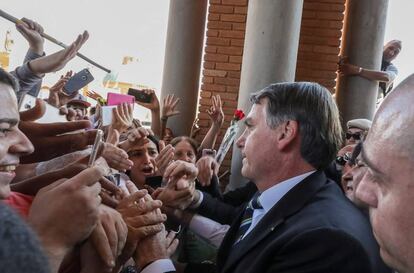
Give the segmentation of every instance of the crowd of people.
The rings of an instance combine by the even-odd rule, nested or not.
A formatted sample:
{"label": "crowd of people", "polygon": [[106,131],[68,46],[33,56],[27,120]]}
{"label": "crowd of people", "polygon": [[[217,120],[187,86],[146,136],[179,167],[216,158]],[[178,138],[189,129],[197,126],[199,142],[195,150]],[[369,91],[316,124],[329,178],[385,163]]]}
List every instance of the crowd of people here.
{"label": "crowd of people", "polygon": [[[214,149],[224,118],[220,96],[212,96],[211,107],[207,112],[212,124],[200,145],[195,140],[196,126],[190,136],[176,136],[168,126],[168,119],[179,114],[180,99],[171,94],[160,102],[153,90],[142,90],[150,101],[118,104],[112,111],[112,120],[109,125],[103,125],[102,109],[106,103],[102,96],[92,91],[87,94],[96,104],[91,104],[78,92],[68,95],[63,88],[73,75],[71,71],[66,72],[50,90],[48,100],[37,99],[34,107],[22,110],[19,104],[27,94],[37,94],[45,74],[62,70],[88,40],[89,34],[85,31],[68,47],[50,55],[44,53],[43,27],[24,17],[16,26],[30,45],[23,64],[10,73],[0,68],[0,272],[7,272],[219,272],[248,272],[359,273],[414,272],[414,222],[409,205],[414,194],[413,173],[414,111],[410,104],[414,96],[414,76],[410,77],[386,96],[372,121],[362,118],[349,121],[345,133],[340,122],[340,114],[331,93],[319,84],[307,82],[274,83],[251,95],[251,110],[244,120],[245,130],[235,142],[243,157],[241,174],[250,181],[236,190],[222,193],[219,175],[220,164],[216,161]],[[150,109],[152,118],[151,128],[145,128],[133,115],[134,106]],[[66,121],[42,123],[38,122],[53,106]],[[398,50],[391,54],[386,44],[384,59],[389,63]],[[351,70],[353,66],[341,61],[339,71]],[[362,68],[351,76],[373,75]],[[394,42],[390,45],[401,49],[401,42]]]}

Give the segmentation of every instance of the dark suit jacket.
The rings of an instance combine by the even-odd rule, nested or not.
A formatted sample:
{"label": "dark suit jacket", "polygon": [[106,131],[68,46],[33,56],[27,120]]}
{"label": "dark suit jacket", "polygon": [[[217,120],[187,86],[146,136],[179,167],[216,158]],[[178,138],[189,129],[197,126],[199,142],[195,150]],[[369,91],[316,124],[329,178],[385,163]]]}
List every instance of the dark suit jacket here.
{"label": "dark suit jacket", "polygon": [[[238,215],[224,239],[218,253],[216,272],[225,273],[259,273],[263,272],[294,273],[375,273],[390,272],[380,259],[378,246],[372,234],[371,227],[368,221],[362,214],[342,193],[338,187],[322,173],[318,171],[308,177],[289,192],[267,213],[250,233],[241,241],[234,246],[243,211]],[[185,272],[214,272],[212,268],[200,265],[194,267],[190,264]]]}
{"label": "dark suit jacket", "polygon": [[213,196],[203,191],[203,198],[202,202],[197,210],[197,213],[218,222],[222,224],[226,224],[230,225],[244,208],[246,203],[250,200],[257,191],[256,185],[252,182],[248,182],[245,186],[229,192],[223,195],[219,196]]}

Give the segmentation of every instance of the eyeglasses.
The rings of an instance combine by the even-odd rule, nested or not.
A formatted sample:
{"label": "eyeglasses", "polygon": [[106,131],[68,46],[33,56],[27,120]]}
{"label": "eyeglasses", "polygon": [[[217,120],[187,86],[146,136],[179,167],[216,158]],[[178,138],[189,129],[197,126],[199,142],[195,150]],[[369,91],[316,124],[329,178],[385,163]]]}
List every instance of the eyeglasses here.
{"label": "eyeglasses", "polygon": [[350,134],[352,133],[346,133],[346,139],[348,140],[352,137],[354,139],[358,141],[359,140],[361,140],[361,134],[359,133]]}
{"label": "eyeglasses", "polygon": [[351,160],[352,154],[349,152],[341,156],[336,157],[336,160],[335,161],[338,165],[343,166],[348,162]]}

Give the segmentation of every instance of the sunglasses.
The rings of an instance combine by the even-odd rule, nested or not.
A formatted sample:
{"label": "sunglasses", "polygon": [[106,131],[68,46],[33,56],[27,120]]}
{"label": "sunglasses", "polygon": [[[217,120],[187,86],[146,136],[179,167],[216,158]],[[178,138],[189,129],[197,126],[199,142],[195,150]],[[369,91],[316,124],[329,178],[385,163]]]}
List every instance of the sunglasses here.
{"label": "sunglasses", "polygon": [[350,134],[352,133],[346,133],[346,138],[348,141],[351,137],[356,140],[361,140],[361,134],[359,133]]}
{"label": "sunglasses", "polygon": [[348,162],[351,160],[352,154],[349,152],[341,156],[336,157],[335,161],[338,165],[343,166]]}

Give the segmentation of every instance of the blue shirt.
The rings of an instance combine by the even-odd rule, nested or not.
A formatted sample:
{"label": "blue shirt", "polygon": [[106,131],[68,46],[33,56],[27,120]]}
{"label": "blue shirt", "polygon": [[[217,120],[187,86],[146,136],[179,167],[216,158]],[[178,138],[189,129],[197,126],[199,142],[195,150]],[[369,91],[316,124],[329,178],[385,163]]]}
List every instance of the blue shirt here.
{"label": "blue shirt", "polygon": [[253,230],[254,228],[272,207],[273,207],[294,187],[310,175],[316,171],[314,170],[281,182],[264,191],[259,197],[259,201],[263,208],[261,209],[255,209],[253,212],[252,222],[249,228],[244,235],[243,238]]}

